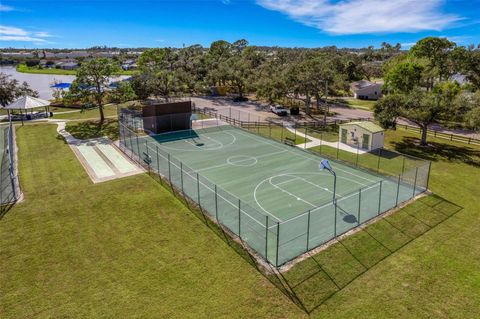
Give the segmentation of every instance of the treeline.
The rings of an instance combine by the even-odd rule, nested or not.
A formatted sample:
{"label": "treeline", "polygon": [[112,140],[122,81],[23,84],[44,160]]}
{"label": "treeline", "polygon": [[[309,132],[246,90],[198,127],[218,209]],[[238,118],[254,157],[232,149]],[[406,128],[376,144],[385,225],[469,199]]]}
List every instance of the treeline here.
{"label": "treeline", "polygon": [[[344,96],[349,94],[349,86],[352,81],[363,79],[385,78],[384,95],[375,108],[375,116],[384,127],[394,127],[397,117],[404,117],[418,124],[424,132],[421,144],[426,143],[426,127],[436,121],[457,121],[475,128],[480,126],[476,120],[479,114],[480,52],[479,48],[458,46],[446,38],[430,38],[422,39],[408,51],[402,51],[399,45],[382,44],[382,48],[377,50],[371,48],[359,52],[331,47],[315,49],[293,48],[271,48],[250,46],[246,40],[239,40],[232,43],[225,41],[214,41],[208,49],[196,45],[180,49],[162,48],[148,49],[137,59],[138,73],[129,81],[120,83],[115,91],[101,89],[105,83],[99,83],[86,75],[101,75],[110,76],[116,72],[119,64],[111,59],[96,59],[82,63],[76,83],[72,86],[71,95],[80,96],[75,88],[90,87],[97,88],[94,98],[99,107],[105,96],[116,101],[154,97],[168,98],[172,96],[202,94],[210,93],[212,89],[222,92],[227,91],[236,94],[236,100],[243,100],[249,94],[269,102],[286,104],[300,101],[308,115],[313,107],[323,112],[325,121],[328,110],[327,96]],[[465,76],[466,85],[461,85],[451,79],[453,75]]]}
{"label": "treeline", "polygon": [[262,98],[272,103],[284,101],[286,98],[303,100],[307,114],[313,102],[319,107],[325,95],[348,95],[350,82],[365,78],[378,78],[383,76],[382,62],[401,54],[400,45],[391,46],[385,42],[379,50],[370,48],[361,52],[329,47],[317,49],[266,47],[249,46],[247,40],[239,40],[232,43],[225,41],[215,41],[207,50],[200,46],[192,46],[181,49],[159,48],[146,50],[137,61],[140,73],[132,78],[132,86],[138,97],[158,96],[167,97],[172,95],[205,93],[213,87],[227,88],[230,92],[238,94],[238,99],[242,99],[247,93],[255,93],[257,97]]}

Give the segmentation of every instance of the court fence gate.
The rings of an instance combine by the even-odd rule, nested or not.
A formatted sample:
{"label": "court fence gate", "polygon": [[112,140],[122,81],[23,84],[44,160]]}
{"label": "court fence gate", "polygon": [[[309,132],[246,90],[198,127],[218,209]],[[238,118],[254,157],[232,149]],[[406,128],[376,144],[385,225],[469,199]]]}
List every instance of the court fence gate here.
{"label": "court fence gate", "polygon": [[[397,196],[385,196],[386,192],[384,180],[363,187],[349,194],[343,195],[344,200],[332,200],[294,217],[280,222],[259,211],[214,183],[186,165],[163,149],[158,142],[147,139],[138,114],[124,113],[119,118],[120,149],[133,160],[159,176],[187,200],[196,204],[202,213],[228,231],[232,236],[236,236],[259,258],[275,267],[279,267],[305,253],[332,240],[419,195],[427,190],[431,163],[408,156],[402,155],[395,168],[399,170],[399,174],[392,174],[389,166],[389,173],[381,165],[382,152],[370,155],[378,157],[376,170],[370,167],[361,167],[362,161],[357,158],[355,167],[350,160],[346,162],[353,167],[373,171],[387,179],[395,181],[396,189],[387,191],[395,192]],[[214,114],[214,118],[221,120],[218,125],[207,129],[214,130],[222,130],[227,123],[240,129],[269,138],[268,131],[272,140],[282,143],[282,139],[272,137],[272,130],[282,130],[286,135],[289,127],[273,123],[250,123]],[[326,227],[321,222],[321,217],[331,216],[333,227]],[[346,215],[354,218],[356,222],[348,226],[340,222]],[[332,160],[343,161],[338,156]],[[304,151],[319,155],[319,152]],[[408,192],[400,191],[408,188]]]}

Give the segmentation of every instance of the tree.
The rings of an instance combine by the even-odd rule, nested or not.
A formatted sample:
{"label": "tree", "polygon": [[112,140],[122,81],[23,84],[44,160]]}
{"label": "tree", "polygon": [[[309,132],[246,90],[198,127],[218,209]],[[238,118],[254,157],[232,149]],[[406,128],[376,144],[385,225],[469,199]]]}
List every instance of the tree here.
{"label": "tree", "polygon": [[419,40],[410,50],[409,54],[418,58],[423,58],[428,61],[427,66],[430,71],[432,71],[432,75],[439,77],[440,81],[448,78],[452,74],[451,69],[447,67],[449,63],[450,55],[452,51],[457,45],[445,38],[427,37],[426,38]]}
{"label": "tree", "polygon": [[417,61],[413,59],[407,59],[393,64],[386,73],[384,79],[385,81],[384,90],[392,92],[401,92],[406,93],[412,91],[416,87],[421,86],[423,74],[425,67]]}
{"label": "tree", "polygon": [[123,103],[129,101],[136,100],[137,96],[134,91],[130,82],[126,81],[123,81],[119,82],[116,88],[109,94],[109,98],[111,102],[118,103]]}
{"label": "tree", "polygon": [[70,90],[74,93],[78,92],[82,95],[91,97],[99,109],[100,117],[99,127],[103,125],[105,119],[103,107],[104,98],[108,91],[111,78],[117,75],[120,71],[119,65],[111,59],[103,58],[96,58],[82,64],[77,71],[77,76]]}
{"label": "tree", "polygon": [[427,138],[428,126],[440,117],[445,108],[445,104],[442,101],[440,96],[430,92],[427,92],[417,89],[405,96],[405,100],[402,106],[400,107],[399,112],[401,116],[413,122],[419,126],[421,130],[421,138],[420,145],[425,146],[427,145]]}
{"label": "tree", "polygon": [[396,128],[396,121],[400,114],[400,110],[404,103],[404,94],[393,94],[389,94],[377,101],[374,106],[374,117],[380,124],[384,128]]}
{"label": "tree", "polygon": [[35,97],[38,97],[38,92],[34,90],[29,87],[28,83],[24,82],[21,85],[17,79],[11,79],[9,75],[0,72],[0,104],[4,107],[12,102],[16,99],[22,96],[27,95]]}

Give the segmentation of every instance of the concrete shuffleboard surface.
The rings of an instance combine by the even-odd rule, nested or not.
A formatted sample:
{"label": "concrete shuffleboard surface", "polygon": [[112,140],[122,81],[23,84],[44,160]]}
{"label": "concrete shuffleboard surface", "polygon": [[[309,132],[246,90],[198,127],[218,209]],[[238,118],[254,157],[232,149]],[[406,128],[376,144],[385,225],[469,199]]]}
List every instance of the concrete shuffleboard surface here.
{"label": "concrete shuffleboard surface", "polygon": [[65,122],[57,122],[58,127],[57,130],[59,134],[63,136],[93,182],[97,183],[137,174],[144,172],[143,168],[136,165],[119,150],[109,138],[105,137],[83,140],[78,140],[65,130]]}

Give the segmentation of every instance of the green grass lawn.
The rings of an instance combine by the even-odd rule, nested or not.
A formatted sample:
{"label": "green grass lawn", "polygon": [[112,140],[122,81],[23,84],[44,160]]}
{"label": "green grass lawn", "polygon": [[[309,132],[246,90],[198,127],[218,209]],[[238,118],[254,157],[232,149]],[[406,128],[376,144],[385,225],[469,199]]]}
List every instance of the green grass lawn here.
{"label": "green grass lawn", "polygon": [[376,101],[372,100],[363,100],[351,98],[345,98],[341,100],[350,107],[355,108],[367,110],[373,110],[374,104],[375,106]]}
{"label": "green grass lawn", "polygon": [[[61,114],[54,114],[53,118],[56,119],[66,119],[71,120],[90,119],[99,118],[99,112],[98,108],[90,108],[92,109],[87,109],[82,111],[78,109],[78,112],[67,113]],[[117,106],[113,104],[109,105],[104,106],[104,113],[106,117],[116,116],[117,114]],[[60,110],[58,110],[58,112],[63,112]]]}
{"label": "green grass lawn", "polygon": [[89,139],[107,136],[112,140],[118,140],[119,136],[118,121],[115,119],[106,119],[100,128],[98,120],[76,121],[70,121],[66,123],[66,131],[72,134],[75,138],[80,139]]}
{"label": "green grass lawn", "polygon": [[[68,70],[52,68],[39,68],[38,66],[30,67],[29,67],[24,64],[18,64],[16,68],[16,70],[19,72],[25,73],[44,74],[69,75],[76,75],[76,71],[74,70]],[[133,70],[121,70],[119,74],[122,75],[133,75],[137,73],[137,71]]]}
{"label": "green grass lawn", "polygon": [[[57,137],[54,124],[17,127],[17,143],[19,147],[20,181],[25,194],[25,201],[14,206],[0,221],[0,312],[3,318],[36,317],[84,317],[267,318],[307,318],[306,311],[314,318],[480,318],[480,234],[477,227],[480,217],[479,187],[480,163],[480,147],[456,144],[443,140],[430,139],[432,147],[420,150],[415,144],[417,136],[405,131],[388,131],[385,142],[388,147],[433,161],[430,185],[435,195],[424,198],[298,264],[282,276],[273,276],[267,280],[212,230],[165,188],[145,174],[93,185],[68,145]],[[299,308],[281,291],[289,291]]]}

